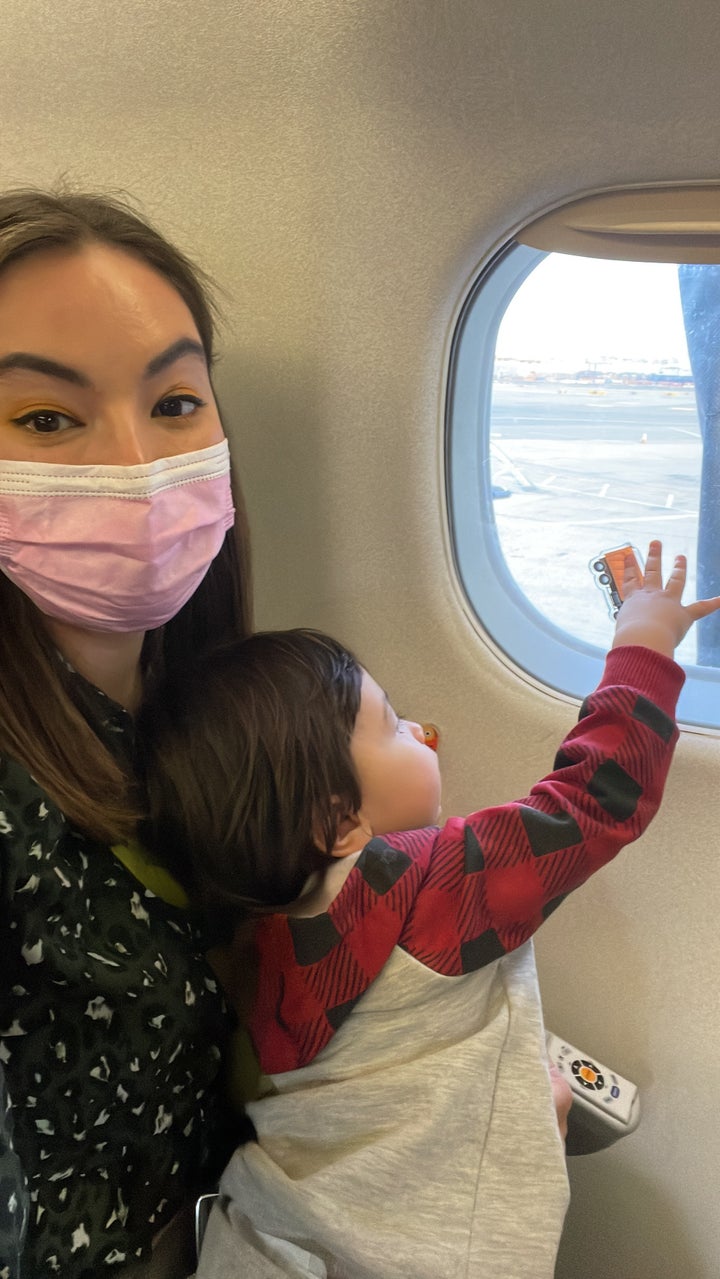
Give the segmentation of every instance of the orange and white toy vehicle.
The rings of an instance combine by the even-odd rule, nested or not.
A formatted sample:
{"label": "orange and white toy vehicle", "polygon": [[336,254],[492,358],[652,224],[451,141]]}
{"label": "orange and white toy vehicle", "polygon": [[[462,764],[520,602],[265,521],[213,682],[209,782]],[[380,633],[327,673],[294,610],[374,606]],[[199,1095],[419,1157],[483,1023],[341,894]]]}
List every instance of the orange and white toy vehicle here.
{"label": "orange and white toy vehicle", "polygon": [[637,549],[629,544],[623,545],[603,552],[593,558],[589,566],[597,585],[605,595],[611,617],[616,618],[623,601],[623,584],[625,568],[625,559],[629,553],[633,556],[642,573],[642,561]]}

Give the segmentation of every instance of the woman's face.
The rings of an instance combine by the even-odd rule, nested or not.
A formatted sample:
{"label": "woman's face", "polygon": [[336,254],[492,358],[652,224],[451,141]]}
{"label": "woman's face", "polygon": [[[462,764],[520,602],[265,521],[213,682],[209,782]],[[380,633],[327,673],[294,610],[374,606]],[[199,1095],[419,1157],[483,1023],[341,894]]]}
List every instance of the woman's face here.
{"label": "woman's face", "polygon": [[47,250],[18,261],[0,275],[0,459],[67,464],[136,465],[208,447],[224,436],[197,327],[184,301],[167,280],[133,255],[106,245],[93,243],[76,250]]}

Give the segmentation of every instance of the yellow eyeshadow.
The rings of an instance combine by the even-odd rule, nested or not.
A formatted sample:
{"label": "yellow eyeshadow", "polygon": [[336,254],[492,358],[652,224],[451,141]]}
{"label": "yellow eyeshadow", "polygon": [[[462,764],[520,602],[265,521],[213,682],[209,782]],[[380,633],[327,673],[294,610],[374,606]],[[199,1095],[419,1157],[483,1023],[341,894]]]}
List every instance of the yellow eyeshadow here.
{"label": "yellow eyeshadow", "polygon": [[48,401],[24,403],[15,408],[13,407],[7,410],[7,416],[14,418],[25,416],[35,413],[52,413],[63,414],[69,416],[77,416],[77,413],[65,406],[61,406]]}

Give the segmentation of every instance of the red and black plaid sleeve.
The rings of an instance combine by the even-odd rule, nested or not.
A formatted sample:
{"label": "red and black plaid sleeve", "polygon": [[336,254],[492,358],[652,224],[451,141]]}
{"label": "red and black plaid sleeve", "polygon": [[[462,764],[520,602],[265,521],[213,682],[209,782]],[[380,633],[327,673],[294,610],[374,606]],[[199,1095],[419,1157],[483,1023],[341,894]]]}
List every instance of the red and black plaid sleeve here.
{"label": "red and black plaid sleeve", "polygon": [[627,647],[609,653],[603,682],[582,704],[579,721],[556,755],[553,773],[533,787],[527,798],[474,813],[464,820],[452,818],[438,834],[427,876],[398,943],[430,968],[446,975],[457,975],[481,967],[526,942],[567,895],[644,831],[659,806],[677,735],[673,711],[685,675],[673,661],[644,649]]}
{"label": "red and black plaid sleeve", "polygon": [[307,1064],[325,1046],[398,945],[434,971],[452,977],[484,966],[527,941],[563,898],[643,832],[658,808],[677,736],[673,710],[684,678],[681,669],[668,659],[644,649],[628,647],[609,653],[603,682],[581,707],[579,721],[556,755],[554,771],[521,800],[480,811],[465,819],[451,818],[441,830],[411,831],[371,840],[327,913],[311,918],[276,916],[260,921],[257,934],[261,975],[251,1027],[263,1071],[275,1073]]}

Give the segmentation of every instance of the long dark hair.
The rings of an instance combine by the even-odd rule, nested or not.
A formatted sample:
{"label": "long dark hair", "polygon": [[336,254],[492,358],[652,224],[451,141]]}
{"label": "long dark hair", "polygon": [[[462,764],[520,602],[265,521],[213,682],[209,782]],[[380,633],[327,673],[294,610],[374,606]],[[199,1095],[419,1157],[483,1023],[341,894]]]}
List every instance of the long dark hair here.
{"label": "long dark hair", "polygon": [[[105,748],[75,704],[72,681],[45,628],[41,613],[5,575],[0,573],[0,750],[25,766],[70,819],[89,835],[109,842],[121,841],[132,834],[141,811],[133,780],[126,767]],[[121,198],[59,190],[55,192],[21,189],[0,194],[0,272],[20,259],[48,249],[78,250],[88,243],[104,243],[135,255],[164,277],[183,298],[196,324],[210,368],[214,349],[214,309],[208,277]],[[233,482],[237,519],[203,582],[181,612],[161,630],[148,634],[144,659],[158,677],[165,666],[176,672],[188,658],[213,643],[247,634],[251,628],[251,587],[249,539],[244,503],[238,484]]]}
{"label": "long dark hair", "polygon": [[309,875],[327,860],[335,843],[339,815],[358,812],[362,798],[349,746],[360,703],[362,670],[352,653],[335,640],[312,629],[257,633],[244,640],[212,652],[186,672],[178,685],[162,688],[144,705],[138,720],[139,744],[145,763],[149,818],[144,840],[206,907],[231,907],[237,916],[287,904],[298,897]]}

